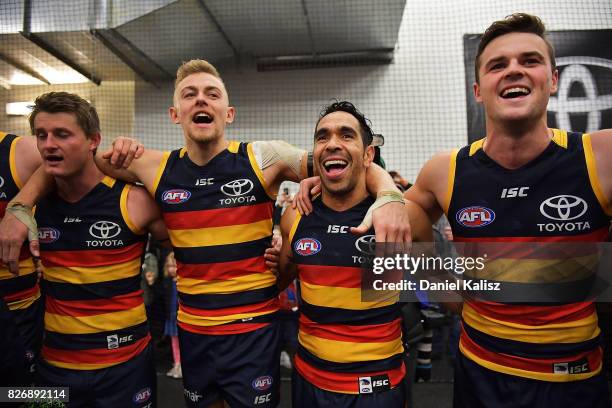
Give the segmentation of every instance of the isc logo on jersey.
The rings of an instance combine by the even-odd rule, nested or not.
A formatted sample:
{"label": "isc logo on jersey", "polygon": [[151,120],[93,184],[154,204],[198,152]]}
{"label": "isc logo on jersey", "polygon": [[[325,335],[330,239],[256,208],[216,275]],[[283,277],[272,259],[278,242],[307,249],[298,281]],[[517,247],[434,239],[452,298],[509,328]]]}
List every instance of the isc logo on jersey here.
{"label": "isc logo on jersey", "polygon": [[495,217],[495,213],[490,209],[485,207],[479,206],[472,206],[461,209],[457,212],[456,217],[456,221],[460,224],[466,227],[470,228],[474,228],[483,227],[490,224],[494,221]]}
{"label": "isc logo on jersey", "polygon": [[39,238],[39,242],[46,244],[49,244],[56,241],[59,239],[60,233],[57,229],[48,227],[41,227],[38,231]]}
{"label": "isc logo on jersey", "polygon": [[180,189],[174,189],[170,190],[163,191],[162,197],[162,201],[168,204],[179,204],[187,201],[191,196],[191,192],[186,190]]}
{"label": "isc logo on jersey", "polygon": [[321,243],[317,240],[313,238],[300,238],[294,245],[294,249],[297,254],[304,256],[308,256],[313,255],[319,252],[322,248]]}

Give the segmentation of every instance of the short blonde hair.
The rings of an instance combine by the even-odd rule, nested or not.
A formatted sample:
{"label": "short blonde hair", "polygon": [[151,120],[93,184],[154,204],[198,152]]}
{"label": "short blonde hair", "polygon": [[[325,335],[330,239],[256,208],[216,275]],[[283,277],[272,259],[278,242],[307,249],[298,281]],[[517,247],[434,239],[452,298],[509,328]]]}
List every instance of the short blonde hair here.
{"label": "short blonde hair", "polygon": [[190,75],[198,73],[207,73],[212,75],[222,80],[220,75],[216,68],[206,60],[195,59],[188,61],[184,62],[178,69],[176,75],[175,85],[175,89],[181,81]]}
{"label": "short blonde hair", "polygon": [[218,71],[212,64],[205,60],[195,59],[184,62],[177,70],[174,90],[173,97],[173,103],[175,107],[178,107],[178,95],[177,97],[178,86],[181,81],[187,77],[193,74],[202,73],[206,73],[211,75],[219,79],[224,86],[223,81]]}

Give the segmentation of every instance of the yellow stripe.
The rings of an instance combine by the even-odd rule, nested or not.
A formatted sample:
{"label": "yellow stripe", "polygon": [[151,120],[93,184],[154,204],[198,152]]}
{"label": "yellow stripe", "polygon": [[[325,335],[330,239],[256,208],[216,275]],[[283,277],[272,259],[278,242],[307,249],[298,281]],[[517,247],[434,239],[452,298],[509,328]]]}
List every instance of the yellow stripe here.
{"label": "yellow stripe", "polygon": [[16,156],[15,152],[16,148],[16,144],[21,137],[16,137],[12,142],[10,148],[9,158],[11,177],[12,175],[13,180],[19,189],[23,188],[23,184],[18,175],[16,164]]}
{"label": "yellow stripe", "polygon": [[371,361],[384,359],[403,352],[403,347],[400,338],[386,342],[348,342],[317,337],[300,331],[298,337],[300,344],[316,356],[322,359],[333,362],[342,363],[347,363]]}
{"label": "yellow stripe", "polygon": [[4,132],[0,131],[0,144],[3,140],[8,134]]}
{"label": "yellow stripe", "polygon": [[565,130],[551,129],[553,133],[553,135],[552,140],[558,145],[563,148],[567,149],[568,142],[567,133]]}
{"label": "yellow stripe", "polygon": [[244,313],[218,316],[202,316],[190,314],[184,311],[179,307],[177,318],[179,322],[197,326],[215,326],[233,322],[237,320],[248,319],[263,315],[270,314],[272,311],[265,311]]}
{"label": "yellow stripe", "polygon": [[252,143],[247,143],[247,151],[249,160],[252,167],[266,193],[272,200],[276,200],[276,192],[270,191],[265,181],[262,170],[260,168],[257,162],[253,151],[253,147]]}
{"label": "yellow stripe", "polygon": [[226,280],[214,280],[210,281],[179,277],[177,281],[177,288],[179,292],[187,294],[228,294],[270,287],[276,283],[276,277],[269,271],[265,273],[257,273],[241,276]]}
{"label": "yellow stripe", "polygon": [[[32,257],[19,261],[19,276],[25,276],[36,272]],[[0,280],[15,278],[16,276],[9,272],[8,268],[2,265],[5,264],[0,264]]]}
{"label": "yellow stripe", "polygon": [[163,152],[161,160],[158,168],[157,173],[150,190],[151,195],[154,196],[158,187],[160,180],[167,164],[167,162],[169,158],[170,152]]}
{"label": "yellow stripe", "polygon": [[482,148],[485,140],[485,138],[483,138],[472,143],[470,147],[469,156],[473,156],[476,152]]}
{"label": "yellow stripe", "polygon": [[563,374],[545,373],[529,371],[505,366],[485,360],[475,355],[465,348],[461,342],[460,343],[459,348],[464,355],[478,364],[490,370],[520,377],[551,382],[570,382],[590,378],[598,374],[602,368],[602,364],[595,370],[591,372],[576,374]]}
{"label": "yellow stripe", "polygon": [[184,156],[187,152],[185,147],[184,147],[180,149],[179,154],[179,158],[183,158]]}
{"label": "yellow stripe", "polygon": [[265,238],[272,235],[272,219],[263,220],[248,224],[242,224],[229,226],[179,230],[168,230],[170,237],[173,246],[178,248],[199,247],[234,244],[252,241]]}
{"label": "yellow stripe", "polygon": [[456,162],[458,151],[456,149],[451,152],[451,155],[449,165],[448,177],[447,186],[447,191],[444,204],[443,210],[446,215],[448,215],[448,211],[452,197],[453,192],[455,175],[456,169]]}
{"label": "yellow stripe", "polygon": [[579,281],[590,277],[595,274],[599,261],[599,255],[597,254],[567,259],[499,259],[485,261],[483,270],[474,269],[466,270],[464,275],[469,278],[486,279],[495,280],[501,282],[528,283],[555,283]]}
{"label": "yellow stripe", "polygon": [[107,313],[91,316],[67,316],[54,314],[49,312],[45,312],[45,329],[54,332],[66,334],[87,334],[118,330],[139,324],[146,321],[146,317],[144,303],[134,308],[122,311]]}
{"label": "yellow stripe", "polygon": [[466,323],[472,327],[489,335],[504,339],[529,343],[577,343],[586,341],[594,338],[599,335],[600,330],[597,324],[597,318],[596,312],[585,318],[569,322],[557,323],[535,326],[506,321],[502,321],[483,316],[475,311],[468,303],[464,303],[462,315]]}
{"label": "yellow stripe", "polygon": [[301,215],[297,210],[296,212],[296,217],[293,222],[292,226],[290,230],[288,238],[290,243],[292,242],[296,231],[302,216]]}
{"label": "yellow stripe", "polygon": [[128,278],[139,274],[141,269],[141,263],[140,256],[136,259],[122,263],[95,267],[81,267],[77,266],[65,267],[45,267],[44,274],[44,279],[53,282],[79,284],[86,284],[104,282]]}
{"label": "yellow stripe", "polygon": [[115,185],[116,181],[117,180],[109,176],[105,176],[101,181],[101,183],[105,184],[107,187],[111,188]]}
{"label": "yellow stripe", "polygon": [[591,142],[590,134],[583,134],[582,136],[583,148],[591,187],[599,202],[601,207],[607,215],[612,215],[612,208],[601,187],[597,173],[596,164]]}
{"label": "yellow stripe", "polygon": [[310,304],[320,306],[334,308],[339,308],[353,310],[363,310],[386,306],[394,304],[399,300],[399,292],[391,291],[386,297],[388,298],[375,301],[362,302],[361,289],[357,288],[330,287],[311,284],[301,281],[300,286],[303,300]]}
{"label": "yellow stripe", "polygon": [[115,363],[93,364],[81,363],[75,364],[62,362],[60,361],[56,361],[45,358],[44,360],[48,363],[53,366],[75,370],[92,370],[110,367],[121,363],[122,362]]}
{"label": "yellow stripe", "polygon": [[126,184],[122,190],[120,200],[120,207],[122,216],[124,221],[132,232],[136,234],[140,235],[144,234],[144,231],[137,227],[130,218],[127,206],[127,202],[129,191],[132,185]]}
{"label": "yellow stripe", "polygon": [[22,310],[27,308],[31,306],[35,301],[39,299],[41,295],[40,291],[37,291],[34,295],[27,298],[18,300],[11,302],[7,302],[7,306],[11,311],[18,310]]}
{"label": "yellow stripe", "polygon": [[234,141],[232,140],[231,142],[230,140],[227,148],[229,152],[235,154],[239,151],[240,143],[239,141]]}

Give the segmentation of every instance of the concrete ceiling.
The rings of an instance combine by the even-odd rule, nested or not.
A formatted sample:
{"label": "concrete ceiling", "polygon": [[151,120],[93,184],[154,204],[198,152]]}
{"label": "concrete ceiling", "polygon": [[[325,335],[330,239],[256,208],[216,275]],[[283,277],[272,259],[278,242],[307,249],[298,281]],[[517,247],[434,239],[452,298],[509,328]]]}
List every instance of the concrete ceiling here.
{"label": "concrete ceiling", "polygon": [[176,69],[183,61],[194,58],[206,59],[217,65],[232,64],[253,61],[262,69],[306,68],[334,64],[389,63],[392,59],[406,0],[174,0],[94,0],[34,1],[14,0],[0,5],[0,86],[9,87],[28,77],[35,83],[57,83],[64,76],[75,81],[88,79],[93,82],[141,79],[154,84],[171,80]]}

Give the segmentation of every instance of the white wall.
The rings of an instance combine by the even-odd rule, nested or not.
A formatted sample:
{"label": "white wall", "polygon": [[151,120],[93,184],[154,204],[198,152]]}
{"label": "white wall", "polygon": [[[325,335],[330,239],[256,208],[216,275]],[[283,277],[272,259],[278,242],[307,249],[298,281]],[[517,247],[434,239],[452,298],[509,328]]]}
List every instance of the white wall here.
{"label": "white wall", "polygon": [[[310,146],[313,129],[319,109],[333,98],[352,100],[372,121],[374,130],[385,135],[386,144],[382,151],[389,170],[396,169],[412,181],[424,162],[437,151],[463,145],[467,142],[466,102],[463,57],[463,34],[482,32],[491,22],[514,12],[523,11],[539,15],[551,30],[612,28],[612,2],[608,0],[542,0],[538,1],[442,0],[408,0],[399,34],[396,56],[392,65],[258,73],[251,67],[222,70],[232,103],[237,109],[237,120],[228,130],[227,137],[245,140],[282,138],[305,148]],[[135,133],[149,145],[158,148],[176,147],[183,143],[180,128],[171,124],[166,113],[171,100],[172,83],[159,90],[145,84],[136,84]]]}

